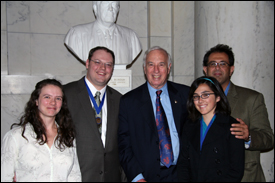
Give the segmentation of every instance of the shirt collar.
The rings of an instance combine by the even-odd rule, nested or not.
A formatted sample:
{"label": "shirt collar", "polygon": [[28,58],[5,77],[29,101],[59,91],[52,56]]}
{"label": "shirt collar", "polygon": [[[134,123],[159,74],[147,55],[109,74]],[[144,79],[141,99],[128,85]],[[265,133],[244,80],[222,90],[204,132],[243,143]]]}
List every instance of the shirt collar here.
{"label": "shirt collar", "polygon": [[226,96],[227,96],[230,86],[231,82],[229,82],[228,86],[227,86],[225,91],[224,92]]}
{"label": "shirt collar", "polygon": [[162,95],[163,96],[164,95],[168,95],[167,85],[167,81],[165,84],[162,88],[158,89],[153,88],[149,83],[148,81],[147,84],[149,91],[151,97],[156,96],[156,91],[161,90],[162,90],[161,96]]}
{"label": "shirt collar", "polygon": [[[93,95],[94,97],[97,91],[98,91],[90,81],[88,80],[86,76],[85,75],[85,80],[89,88]],[[107,85],[99,91],[101,93],[100,98],[102,101],[103,95],[105,93]]]}

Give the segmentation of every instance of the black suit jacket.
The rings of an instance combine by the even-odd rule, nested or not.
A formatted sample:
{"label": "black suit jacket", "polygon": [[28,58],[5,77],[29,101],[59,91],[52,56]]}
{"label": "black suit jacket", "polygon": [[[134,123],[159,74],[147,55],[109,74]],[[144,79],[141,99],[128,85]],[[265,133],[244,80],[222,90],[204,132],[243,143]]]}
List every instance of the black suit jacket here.
{"label": "black suit jacket", "polygon": [[226,181],[232,182],[241,181],[244,171],[244,141],[236,138],[234,135],[231,135],[230,128],[232,123],[239,123],[233,117],[220,114],[217,114],[216,118],[209,130],[206,136],[202,146],[202,151],[200,151],[200,121],[198,120],[195,122],[189,121],[185,124],[182,137],[182,146],[180,154],[178,161],[178,171],[179,181],[206,182],[228,182]]}
{"label": "black suit jacket", "polygon": [[107,85],[106,89],[107,95],[106,101],[107,99],[107,127],[105,148],[104,148],[95,120],[95,113],[92,107],[83,76],[79,81],[72,82],[64,86],[64,87],[69,109],[73,119],[74,124],[76,128],[76,141],[77,153],[82,176],[82,181],[94,181],[98,182],[103,181],[121,181],[122,168],[120,167],[118,151],[117,133],[118,125],[118,110],[121,94]]}
{"label": "black suit jacket", "polygon": [[[142,173],[146,181],[160,181],[160,161],[159,142],[157,129],[154,114],[153,108],[147,84],[146,83],[122,96],[120,103],[119,118],[119,124],[118,137],[120,162],[129,181],[132,181],[138,174]],[[187,117],[187,113],[186,104],[189,90],[189,86],[182,85],[167,81],[167,86],[173,112],[175,124],[179,137],[184,123]]]}

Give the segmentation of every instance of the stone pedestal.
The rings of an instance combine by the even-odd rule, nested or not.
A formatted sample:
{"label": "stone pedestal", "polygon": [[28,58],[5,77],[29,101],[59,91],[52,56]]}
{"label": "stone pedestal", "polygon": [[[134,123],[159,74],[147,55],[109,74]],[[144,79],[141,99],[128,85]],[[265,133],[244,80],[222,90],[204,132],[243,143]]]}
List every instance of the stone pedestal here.
{"label": "stone pedestal", "polygon": [[132,88],[132,70],[128,70],[126,69],[126,65],[115,65],[113,75],[111,79],[108,83],[108,85],[119,91],[120,93],[124,94],[131,90]]}

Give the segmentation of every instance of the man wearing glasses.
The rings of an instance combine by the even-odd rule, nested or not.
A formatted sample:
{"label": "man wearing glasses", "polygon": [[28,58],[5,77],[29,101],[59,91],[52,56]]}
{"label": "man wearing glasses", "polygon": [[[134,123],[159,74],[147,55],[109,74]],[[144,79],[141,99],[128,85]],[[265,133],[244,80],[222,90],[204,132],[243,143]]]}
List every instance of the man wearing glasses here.
{"label": "man wearing glasses", "polygon": [[102,181],[113,182],[126,181],[125,177],[119,162],[117,135],[118,123],[119,102],[121,95],[120,93],[107,85],[112,75],[115,62],[114,52],[105,47],[96,47],[90,50],[86,65],[87,73],[84,77],[77,81],[72,82],[64,86],[69,108],[76,130],[76,141],[77,153],[82,176],[82,181],[87,182],[104,182]]}
{"label": "man wearing glasses", "polygon": [[234,71],[234,54],[229,46],[221,44],[218,44],[205,53],[203,63],[203,69],[206,76],[211,76],[216,78],[222,86],[227,97],[231,108],[231,115],[238,120],[241,124],[232,124],[231,133],[237,138],[245,140],[245,169],[242,181],[245,182],[264,182],[265,180],[264,174],[260,162],[260,152],[266,150],[272,149],[274,145],[274,136],[269,122],[267,110],[265,104],[263,95],[256,91],[238,86],[234,85],[230,80],[231,77]]}

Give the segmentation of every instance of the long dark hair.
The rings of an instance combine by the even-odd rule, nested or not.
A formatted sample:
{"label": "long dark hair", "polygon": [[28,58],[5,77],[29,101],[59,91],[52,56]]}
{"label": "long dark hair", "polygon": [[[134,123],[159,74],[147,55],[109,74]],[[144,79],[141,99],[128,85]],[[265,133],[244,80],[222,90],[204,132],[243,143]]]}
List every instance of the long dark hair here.
{"label": "long dark hair", "polygon": [[187,103],[187,107],[189,114],[189,118],[193,121],[195,121],[201,117],[201,115],[199,111],[196,108],[194,104],[193,97],[195,91],[199,86],[199,85],[204,83],[208,85],[215,95],[216,97],[219,96],[220,98],[220,100],[217,104],[215,111],[215,113],[221,113],[226,115],[230,115],[231,113],[231,109],[229,105],[229,103],[220,84],[214,77],[209,77],[203,76],[198,78],[192,83],[192,84],[190,89]]}
{"label": "long dark hair", "polygon": [[[36,134],[36,138],[39,144],[42,145],[46,143],[47,141],[46,131],[41,118],[39,114],[38,106],[36,104],[36,99],[37,101],[41,92],[42,88],[48,85],[53,85],[59,87],[62,91],[63,97],[62,102],[62,106],[59,112],[56,116],[55,120],[59,126],[58,129],[57,136],[55,140],[57,142],[57,146],[62,152],[65,148],[65,146],[69,147],[73,147],[73,141],[75,137],[75,130],[70,113],[67,106],[67,100],[61,83],[55,79],[46,79],[41,81],[36,84],[35,89],[32,93],[29,100],[25,106],[24,113],[20,119],[20,122],[12,124],[11,129],[12,129],[14,125],[23,127],[22,133],[22,137],[28,140],[24,135],[25,130],[27,123],[31,124]],[[45,139],[42,139],[44,135]]]}

